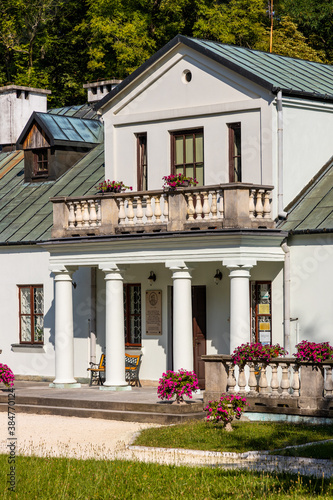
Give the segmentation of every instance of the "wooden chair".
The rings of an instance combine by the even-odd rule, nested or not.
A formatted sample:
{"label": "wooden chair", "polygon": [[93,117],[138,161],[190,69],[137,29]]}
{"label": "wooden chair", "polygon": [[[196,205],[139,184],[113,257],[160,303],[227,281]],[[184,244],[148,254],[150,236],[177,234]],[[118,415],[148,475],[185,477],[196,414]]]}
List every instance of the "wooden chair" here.
{"label": "wooden chair", "polygon": [[94,363],[90,362],[90,366],[91,367],[86,370],[90,371],[90,381],[89,386],[95,385],[103,385],[105,379],[101,376],[105,374],[105,354],[102,354],[100,360],[99,364]]}

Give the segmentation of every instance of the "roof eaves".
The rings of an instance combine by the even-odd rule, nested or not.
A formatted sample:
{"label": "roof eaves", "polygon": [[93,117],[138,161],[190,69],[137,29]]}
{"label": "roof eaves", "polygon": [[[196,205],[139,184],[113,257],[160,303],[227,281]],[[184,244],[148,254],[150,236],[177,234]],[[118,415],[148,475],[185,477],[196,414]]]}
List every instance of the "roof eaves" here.
{"label": "roof eaves", "polygon": [[327,94],[322,94],[314,92],[310,92],[306,91],[296,90],[288,88],[289,89],[274,86],[271,90],[273,94],[277,94],[278,91],[282,91],[282,94],[286,96],[302,97],[302,98],[310,100],[316,100],[328,102],[333,102],[333,95]]}
{"label": "roof eaves", "polygon": [[36,121],[41,128],[46,132],[50,142],[50,146],[54,146],[55,144],[54,139],[52,134],[45,123],[40,116],[44,114],[45,113],[36,112],[34,111],[30,117],[27,123],[19,137],[16,143],[16,147],[19,149],[23,149],[23,145],[24,139],[27,133],[31,127],[33,122]]}

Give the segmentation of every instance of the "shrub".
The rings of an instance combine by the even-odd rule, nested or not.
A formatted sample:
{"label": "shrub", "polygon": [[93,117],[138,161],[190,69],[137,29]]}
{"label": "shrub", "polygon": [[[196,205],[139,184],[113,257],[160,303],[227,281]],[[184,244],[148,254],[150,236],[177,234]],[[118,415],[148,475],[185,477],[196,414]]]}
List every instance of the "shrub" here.
{"label": "shrub", "polygon": [[177,372],[169,370],[165,373],[163,373],[161,378],[159,379],[159,383],[157,393],[160,399],[165,399],[169,400],[176,396],[177,403],[183,402],[183,397],[187,396],[192,399],[192,392],[199,389],[197,376],[193,371],[189,371],[181,369]]}
{"label": "shrub", "polygon": [[12,387],[14,384],[15,377],[11,369],[5,364],[0,363],[0,382],[1,382],[7,387]]}
{"label": "shrub", "polygon": [[298,361],[322,362],[326,360],[333,360],[333,348],[328,342],[320,343],[311,342],[304,340],[296,345],[297,351],[298,352],[293,354]]}
{"label": "shrub", "polygon": [[233,363],[240,366],[240,367],[244,367],[246,363],[250,361],[261,362],[267,364],[274,358],[288,354],[279,344],[271,345],[263,345],[260,343],[247,343],[241,345],[236,348],[232,354]]}
{"label": "shrub", "polygon": [[246,405],[246,398],[239,395],[229,394],[222,394],[219,400],[209,401],[207,406],[203,410],[207,412],[206,421],[208,422],[217,423],[222,422],[225,427],[232,422],[233,419],[240,419]]}

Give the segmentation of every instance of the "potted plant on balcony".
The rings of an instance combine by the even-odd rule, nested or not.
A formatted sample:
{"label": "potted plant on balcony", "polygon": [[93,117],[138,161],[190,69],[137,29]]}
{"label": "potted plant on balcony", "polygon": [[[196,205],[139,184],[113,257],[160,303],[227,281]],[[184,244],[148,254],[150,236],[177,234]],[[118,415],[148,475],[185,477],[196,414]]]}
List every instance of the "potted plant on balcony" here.
{"label": "potted plant on balcony", "polygon": [[187,397],[192,398],[192,394],[195,390],[199,390],[198,381],[196,374],[192,371],[188,371],[183,369],[181,369],[177,372],[169,370],[167,372],[162,374],[162,376],[159,380],[158,391],[157,389],[158,398],[162,399],[171,400],[175,395],[177,404],[185,403],[184,396],[189,396]]}
{"label": "potted plant on balcony", "polygon": [[247,343],[237,347],[232,354],[232,359],[234,364],[239,366],[240,368],[244,368],[245,364],[249,362],[263,363],[267,365],[271,360],[271,359],[288,354],[279,344],[271,345],[263,345],[259,343]]}
{"label": "potted plant on balcony", "polygon": [[113,193],[120,193],[126,191],[126,189],[128,189],[132,191],[132,186],[127,186],[121,181],[111,181],[108,179],[98,184],[97,188],[99,193],[104,193],[108,192]]}
{"label": "potted plant on balcony", "polygon": [[0,383],[4,384],[6,388],[12,387],[14,384],[15,377],[11,369],[5,364],[0,363]]}
{"label": "potted plant on balcony", "polygon": [[180,173],[178,174],[173,174],[166,176],[162,177],[163,183],[163,188],[166,189],[177,190],[177,188],[182,188],[191,186],[195,186],[199,183],[198,182],[195,178],[185,176],[185,175]]}
{"label": "potted plant on balcony", "polygon": [[333,360],[333,347],[327,342],[319,343],[311,342],[304,340],[296,345],[297,352],[292,355],[296,357],[296,361],[303,361],[315,363],[321,363],[327,360]]}
{"label": "potted plant on balcony", "polygon": [[301,378],[302,386],[307,388],[307,396],[316,397],[321,397],[324,390],[324,363],[333,360],[333,347],[327,342],[317,343],[304,340],[296,345],[297,352],[293,354],[301,367]]}

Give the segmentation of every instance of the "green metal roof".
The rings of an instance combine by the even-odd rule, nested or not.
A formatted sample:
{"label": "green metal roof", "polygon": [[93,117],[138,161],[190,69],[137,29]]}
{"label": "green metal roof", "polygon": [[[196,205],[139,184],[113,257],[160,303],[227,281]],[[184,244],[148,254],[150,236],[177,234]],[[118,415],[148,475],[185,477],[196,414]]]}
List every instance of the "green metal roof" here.
{"label": "green metal roof", "polygon": [[84,104],[82,105],[68,106],[60,108],[56,108],[52,109],[47,112],[49,114],[56,115],[60,115],[70,116],[78,118],[89,119],[94,119],[98,121],[99,117],[93,108],[91,104]]}
{"label": "green metal roof", "polygon": [[178,35],[173,39],[124,80],[100,101],[95,106],[96,111],[106,104],[123,89],[152,66],[162,57],[179,44],[182,44],[191,48],[263,87],[275,94],[280,90],[286,95],[328,101],[333,101],[333,66],[320,63],[273,54],[235,46],[228,45],[213,41],[202,40]]}
{"label": "green metal roof", "polygon": [[10,153],[0,153],[0,245],[44,241],[50,238],[53,221],[53,206],[49,199],[56,196],[82,196],[96,193],[96,185],[104,179],[104,144],[96,145],[96,147],[58,179],[54,181],[29,183],[24,183],[24,154],[21,150]]}
{"label": "green metal roof", "polygon": [[332,230],[333,228],[333,159],[316,175],[304,189],[302,193],[287,207],[288,213],[287,220],[280,225],[279,229],[292,231],[293,232],[304,231],[304,232]]}
{"label": "green metal roof", "polygon": [[34,122],[38,123],[40,127],[44,130],[48,137],[51,146],[56,145],[66,145],[69,143],[76,146],[91,147],[103,141],[103,125],[99,120],[85,119],[64,115],[56,115],[48,113],[34,112],[31,116],[18,139],[17,144],[22,147],[26,136]]}

